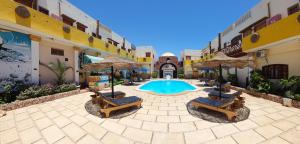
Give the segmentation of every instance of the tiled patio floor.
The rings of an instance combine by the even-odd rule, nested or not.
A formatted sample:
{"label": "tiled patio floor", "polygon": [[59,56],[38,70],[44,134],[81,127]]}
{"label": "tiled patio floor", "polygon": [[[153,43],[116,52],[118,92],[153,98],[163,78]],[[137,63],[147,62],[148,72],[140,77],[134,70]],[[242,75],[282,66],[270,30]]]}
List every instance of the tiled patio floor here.
{"label": "tiled patio floor", "polygon": [[[189,101],[199,96],[207,97],[207,93],[203,91],[194,92],[179,96],[156,96],[134,90],[136,87],[117,86],[116,90],[127,92],[127,96],[134,95],[138,96],[144,99],[143,106],[138,112],[128,117],[120,119],[101,119],[87,113],[84,107],[85,103],[90,100],[89,93],[81,94],[61,99],[8,112],[8,115],[0,119],[0,144],[14,143],[33,143],[37,144],[48,143],[65,144],[74,143],[85,144],[102,143],[107,144],[146,143],[177,144],[208,143],[213,144],[217,143],[222,144],[247,143],[251,144],[255,143],[286,144],[291,143],[300,144],[300,109],[283,107],[279,104],[269,101],[249,96],[245,94],[246,100],[246,104],[251,110],[250,118],[242,122],[226,124],[213,123],[192,117],[187,111],[185,104]],[[188,81],[192,83],[196,83],[196,81]]]}

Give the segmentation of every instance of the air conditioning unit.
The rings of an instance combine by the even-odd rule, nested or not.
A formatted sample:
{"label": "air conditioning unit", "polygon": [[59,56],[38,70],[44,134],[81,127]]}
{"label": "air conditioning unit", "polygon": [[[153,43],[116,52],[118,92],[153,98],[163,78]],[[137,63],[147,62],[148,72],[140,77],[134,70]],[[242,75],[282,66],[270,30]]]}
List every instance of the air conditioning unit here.
{"label": "air conditioning unit", "polygon": [[267,50],[261,50],[256,52],[256,57],[259,58],[263,58],[267,56]]}

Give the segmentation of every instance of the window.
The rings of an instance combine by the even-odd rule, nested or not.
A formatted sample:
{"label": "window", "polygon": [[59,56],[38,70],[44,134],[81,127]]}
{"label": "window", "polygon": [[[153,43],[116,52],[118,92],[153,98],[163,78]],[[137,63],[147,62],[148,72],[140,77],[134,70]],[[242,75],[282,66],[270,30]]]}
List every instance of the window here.
{"label": "window", "polygon": [[51,55],[64,56],[64,50],[59,49],[51,48]]}
{"label": "window", "polygon": [[288,78],[288,65],[282,64],[276,64],[272,65],[269,65],[265,66],[262,68],[263,74],[267,79],[279,79]]}
{"label": "window", "polygon": [[186,60],[191,60],[191,56],[186,56]]}
{"label": "window", "polygon": [[14,1],[20,3],[29,7],[32,7],[33,3],[33,1],[27,0],[16,0]]}
{"label": "window", "polygon": [[49,10],[48,10],[44,8],[39,6],[39,10],[41,13],[45,13],[43,14],[49,15]]}
{"label": "window", "polygon": [[300,10],[299,5],[300,4],[296,4],[294,5],[289,8],[288,9],[288,15],[291,15],[299,11]]}
{"label": "window", "polygon": [[63,14],[62,15],[63,23],[67,24],[68,25],[73,26],[73,25],[75,21],[75,20]]}
{"label": "window", "polygon": [[86,29],[88,27],[84,25],[84,24],[77,22],[77,29],[81,31],[85,32]]}
{"label": "window", "polygon": [[151,57],[151,52],[146,52],[146,57]]}

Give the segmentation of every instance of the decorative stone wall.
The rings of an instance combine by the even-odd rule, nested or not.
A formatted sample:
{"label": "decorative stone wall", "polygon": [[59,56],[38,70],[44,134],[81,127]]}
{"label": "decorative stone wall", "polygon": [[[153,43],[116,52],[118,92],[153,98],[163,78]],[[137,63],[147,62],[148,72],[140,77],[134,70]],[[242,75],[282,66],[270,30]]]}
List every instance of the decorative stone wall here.
{"label": "decorative stone wall", "polygon": [[62,98],[78,94],[81,92],[78,88],[77,90],[61,93],[56,94],[47,96],[43,96],[41,97],[29,99],[21,101],[16,101],[11,103],[5,104],[0,105],[0,110],[9,111],[25,107],[37,104],[40,104],[46,102],[51,101]]}

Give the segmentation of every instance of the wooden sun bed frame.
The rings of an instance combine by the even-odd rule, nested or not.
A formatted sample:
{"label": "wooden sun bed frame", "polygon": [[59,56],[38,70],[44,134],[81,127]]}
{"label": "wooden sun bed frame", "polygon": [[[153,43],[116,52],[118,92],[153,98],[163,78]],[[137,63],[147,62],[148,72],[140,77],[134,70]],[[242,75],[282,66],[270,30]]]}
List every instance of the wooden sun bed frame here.
{"label": "wooden sun bed frame", "polygon": [[135,107],[139,108],[141,107],[142,99],[141,99],[138,101],[137,101],[130,103],[122,105],[118,105],[114,103],[110,100],[102,97],[103,102],[107,104],[102,108],[101,107],[100,112],[104,114],[104,117],[107,117],[105,118],[109,117],[110,113],[113,111],[119,110],[135,106]]}
{"label": "wooden sun bed frame", "polygon": [[[238,115],[237,114],[232,107],[232,106],[235,102],[235,100],[237,96],[232,96],[232,97],[225,100],[219,102],[223,103],[222,105],[218,106],[208,105],[210,104],[200,102],[198,101],[192,101],[191,105],[192,104],[195,107],[199,108],[200,107],[208,109],[219,112],[226,114],[227,118],[231,121],[235,119],[234,118]],[[209,99],[208,97],[207,99]],[[211,98],[210,100],[212,100]]]}

